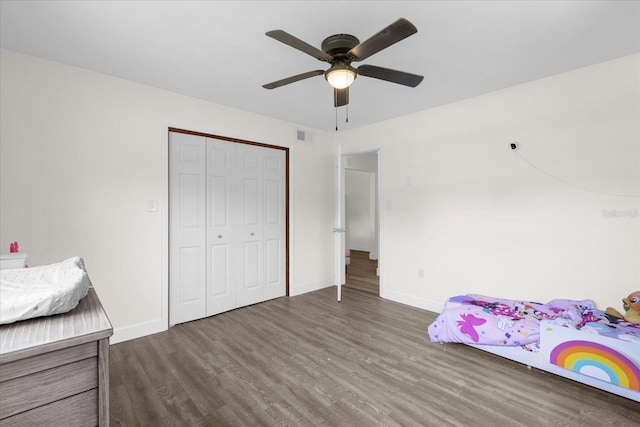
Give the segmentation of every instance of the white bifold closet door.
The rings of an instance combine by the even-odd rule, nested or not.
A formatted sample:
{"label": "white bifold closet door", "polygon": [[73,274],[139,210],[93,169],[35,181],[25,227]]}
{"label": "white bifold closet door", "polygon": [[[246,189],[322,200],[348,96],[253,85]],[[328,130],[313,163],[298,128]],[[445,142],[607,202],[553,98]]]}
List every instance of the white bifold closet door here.
{"label": "white bifold closet door", "polygon": [[169,186],[170,232],[169,239],[170,323],[174,324],[206,316],[206,267],[207,263],[206,248],[205,204],[206,200],[205,185],[205,141],[186,134],[170,133]]}
{"label": "white bifold closet door", "polygon": [[170,132],[170,323],[175,324],[200,318],[285,295],[286,291],[286,235],[285,192],[286,178],[285,151],[277,149],[231,142],[199,136]]}

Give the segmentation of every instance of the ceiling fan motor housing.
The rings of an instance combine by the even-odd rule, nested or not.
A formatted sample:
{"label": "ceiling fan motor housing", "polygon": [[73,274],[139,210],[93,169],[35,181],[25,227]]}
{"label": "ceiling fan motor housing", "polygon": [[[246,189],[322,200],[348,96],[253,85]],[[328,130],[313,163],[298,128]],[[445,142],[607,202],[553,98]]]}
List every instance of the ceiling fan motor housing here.
{"label": "ceiling fan motor housing", "polygon": [[360,43],[359,39],[352,35],[346,34],[337,34],[328,37],[322,42],[321,47],[322,51],[330,55],[336,60],[350,60],[347,62],[351,62],[348,53],[351,49]]}

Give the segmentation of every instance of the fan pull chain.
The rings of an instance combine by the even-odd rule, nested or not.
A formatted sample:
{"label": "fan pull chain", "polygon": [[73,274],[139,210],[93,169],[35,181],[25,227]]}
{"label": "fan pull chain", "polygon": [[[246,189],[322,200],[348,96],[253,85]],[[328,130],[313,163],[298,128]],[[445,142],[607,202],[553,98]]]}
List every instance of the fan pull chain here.
{"label": "fan pull chain", "polygon": [[[335,126],[335,130],[338,131],[338,107],[335,107],[335,121],[336,125]],[[345,113],[346,111],[346,123],[349,123],[349,106],[347,103]]]}

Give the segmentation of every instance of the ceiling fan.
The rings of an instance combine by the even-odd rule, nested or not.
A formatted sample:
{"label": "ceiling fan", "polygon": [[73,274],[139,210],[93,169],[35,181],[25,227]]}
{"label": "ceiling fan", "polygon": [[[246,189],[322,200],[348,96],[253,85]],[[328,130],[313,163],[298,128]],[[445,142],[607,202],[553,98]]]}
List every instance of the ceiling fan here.
{"label": "ceiling fan", "polygon": [[386,68],[370,65],[361,65],[357,68],[352,67],[350,63],[362,61],[382,50],[416,33],[417,29],[413,24],[404,18],[400,18],[362,43],[355,36],[348,34],[338,34],[327,37],[322,43],[320,50],[282,30],[267,31],[266,35],[316,58],[316,59],[330,63],[331,67],[327,70],[316,70],[292,76],[263,85],[267,89],[273,89],[312,77],[324,74],[325,78],[334,89],[334,107],[349,105],[349,87],[358,75],[379,79],[415,88],[423,80],[423,76]]}

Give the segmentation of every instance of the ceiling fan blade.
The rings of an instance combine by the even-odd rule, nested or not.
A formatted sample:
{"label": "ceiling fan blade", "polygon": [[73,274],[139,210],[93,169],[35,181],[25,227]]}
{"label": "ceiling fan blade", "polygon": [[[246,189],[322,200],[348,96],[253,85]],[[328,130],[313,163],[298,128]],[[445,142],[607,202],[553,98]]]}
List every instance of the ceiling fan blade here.
{"label": "ceiling fan blade", "polygon": [[325,70],[316,70],[296,75],[283,79],[266,84],[262,85],[263,88],[268,89],[272,89],[276,88],[292,83],[312,77],[319,75],[324,74]]}
{"label": "ceiling fan blade", "polygon": [[401,18],[396,21],[368,39],[353,48],[348,52],[354,59],[354,61],[361,61],[417,32],[417,28],[410,22],[403,18]]}
{"label": "ceiling fan blade", "polygon": [[282,30],[273,30],[267,32],[266,35],[285,44],[301,51],[322,61],[330,62],[333,58],[329,55],[321,50],[305,42]]}
{"label": "ceiling fan blade", "polygon": [[343,89],[338,89],[334,88],[334,106],[336,107],[340,107],[348,104],[349,102],[349,89],[348,87]]}
{"label": "ceiling fan blade", "polygon": [[369,65],[361,65],[357,70],[359,75],[375,78],[411,87],[415,87],[421,83],[424,77],[422,76],[396,70],[390,69]]}

